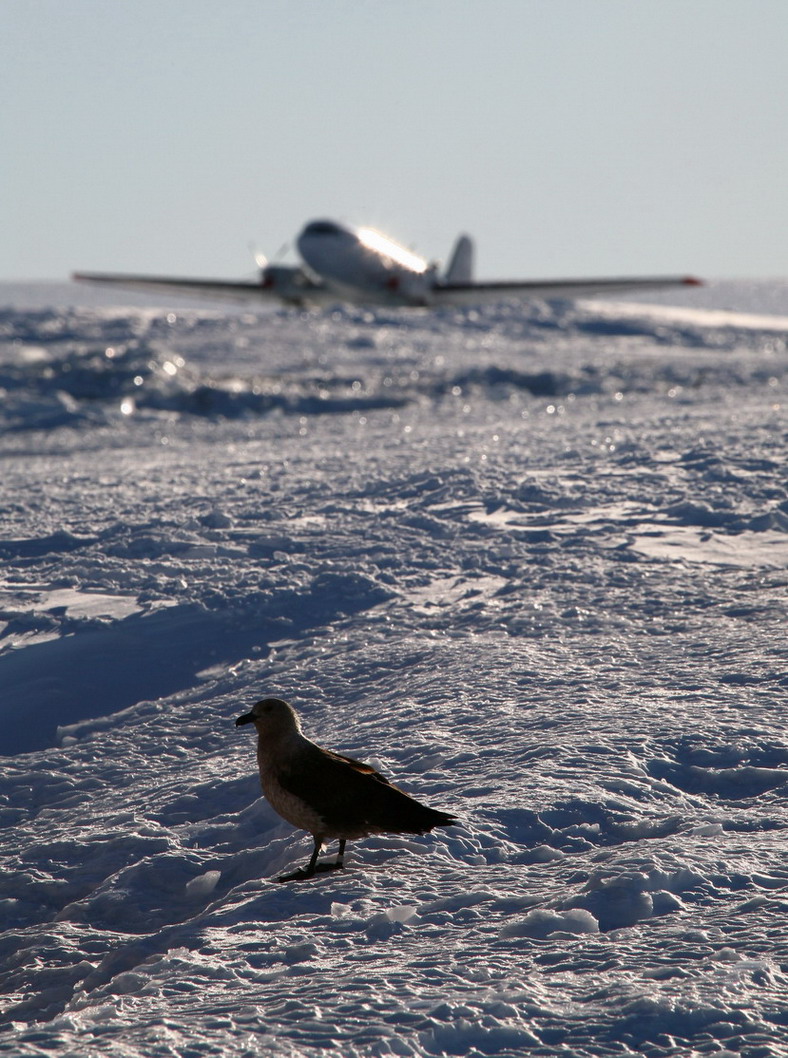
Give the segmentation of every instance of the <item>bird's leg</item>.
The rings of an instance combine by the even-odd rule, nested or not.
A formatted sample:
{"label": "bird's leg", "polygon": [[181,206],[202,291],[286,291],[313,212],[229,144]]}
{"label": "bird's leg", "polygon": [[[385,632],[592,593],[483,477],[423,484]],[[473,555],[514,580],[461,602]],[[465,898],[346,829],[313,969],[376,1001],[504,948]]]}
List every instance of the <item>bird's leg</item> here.
{"label": "bird's leg", "polygon": [[338,856],[336,861],[332,863],[316,863],[314,869],[314,873],[321,873],[339,869],[343,869],[343,862],[346,839],[340,839]]}
{"label": "bird's leg", "polygon": [[343,863],[346,839],[340,839],[338,856],[335,863],[318,863],[317,859],[322,847],[322,839],[315,836],[315,846],[310,860],[306,868],[301,868],[289,875],[278,877],[280,882],[309,879],[317,873],[323,873],[343,868]]}
{"label": "bird's leg", "polygon": [[314,840],[314,848],[309,862],[306,868],[301,868],[289,875],[279,877],[278,881],[283,882],[295,880],[304,880],[312,877],[319,868],[317,866],[317,861],[322,845],[322,839],[315,835]]}

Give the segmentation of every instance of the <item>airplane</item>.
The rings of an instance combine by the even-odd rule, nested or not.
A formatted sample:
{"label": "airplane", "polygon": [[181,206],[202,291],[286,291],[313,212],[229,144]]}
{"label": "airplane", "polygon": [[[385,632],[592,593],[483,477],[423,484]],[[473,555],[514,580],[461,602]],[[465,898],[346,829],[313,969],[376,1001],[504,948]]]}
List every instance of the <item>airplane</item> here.
{"label": "airplane", "polygon": [[702,281],[691,276],[519,281],[473,281],[474,244],[468,235],[459,235],[445,271],[371,228],[353,226],[331,220],[314,220],[305,225],[295,242],[303,263],[293,266],[270,263],[259,257],[260,275],[258,281],[233,281],[110,273],[75,273],[71,278],[77,281],[234,300],[277,300],[291,306],[306,307],[350,302],[355,304],[426,308],[462,305],[477,305],[509,299],[571,299],[590,295],[675,286],[702,286]]}

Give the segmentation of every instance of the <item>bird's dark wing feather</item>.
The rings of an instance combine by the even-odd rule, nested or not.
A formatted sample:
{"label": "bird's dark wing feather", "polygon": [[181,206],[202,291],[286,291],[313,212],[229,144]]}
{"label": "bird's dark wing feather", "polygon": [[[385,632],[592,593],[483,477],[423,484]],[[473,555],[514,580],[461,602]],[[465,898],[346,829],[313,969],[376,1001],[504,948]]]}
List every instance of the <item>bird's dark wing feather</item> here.
{"label": "bird's dark wing feather", "polygon": [[384,776],[369,765],[315,746],[298,757],[297,767],[292,765],[280,771],[277,777],[280,785],[315,809],[331,827],[353,830],[418,833],[425,833],[437,825],[453,822],[453,817],[422,805],[392,784]]}
{"label": "bird's dark wing feather", "polygon": [[322,750],[323,753],[327,758],[343,762],[348,765],[355,771],[361,774],[371,776],[377,781],[382,783],[388,786],[392,785],[388,779],[370,765],[332,751]]}

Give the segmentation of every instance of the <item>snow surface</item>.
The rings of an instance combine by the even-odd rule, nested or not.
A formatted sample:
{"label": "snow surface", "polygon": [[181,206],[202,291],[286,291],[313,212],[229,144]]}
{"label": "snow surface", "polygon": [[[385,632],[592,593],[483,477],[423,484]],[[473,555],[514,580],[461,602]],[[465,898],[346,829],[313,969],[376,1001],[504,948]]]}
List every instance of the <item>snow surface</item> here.
{"label": "snow surface", "polygon": [[[0,881],[3,1054],[135,1056],[733,1055],[788,1054],[788,811],[788,742],[785,737],[788,510],[786,439],[788,285],[726,284],[700,291],[680,309],[633,304],[515,305],[427,314],[339,309],[325,314],[107,307],[71,291],[7,291],[0,314],[2,510],[0,613],[0,799],[4,865]],[[348,869],[301,884],[278,885],[275,876],[306,861],[311,841],[280,820],[259,795],[252,736],[232,720],[268,693],[290,699],[316,741],[371,762],[429,805],[458,814],[462,825],[415,838],[381,837],[349,844]]]}

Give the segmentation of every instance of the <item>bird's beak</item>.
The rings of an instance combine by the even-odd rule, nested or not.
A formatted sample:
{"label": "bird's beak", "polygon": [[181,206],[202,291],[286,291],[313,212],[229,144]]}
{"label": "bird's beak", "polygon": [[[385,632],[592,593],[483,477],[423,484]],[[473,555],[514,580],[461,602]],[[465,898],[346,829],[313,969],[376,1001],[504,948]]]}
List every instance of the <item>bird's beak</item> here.
{"label": "bird's beak", "polygon": [[240,726],[255,721],[254,713],[250,712],[237,718],[235,722],[235,726]]}

